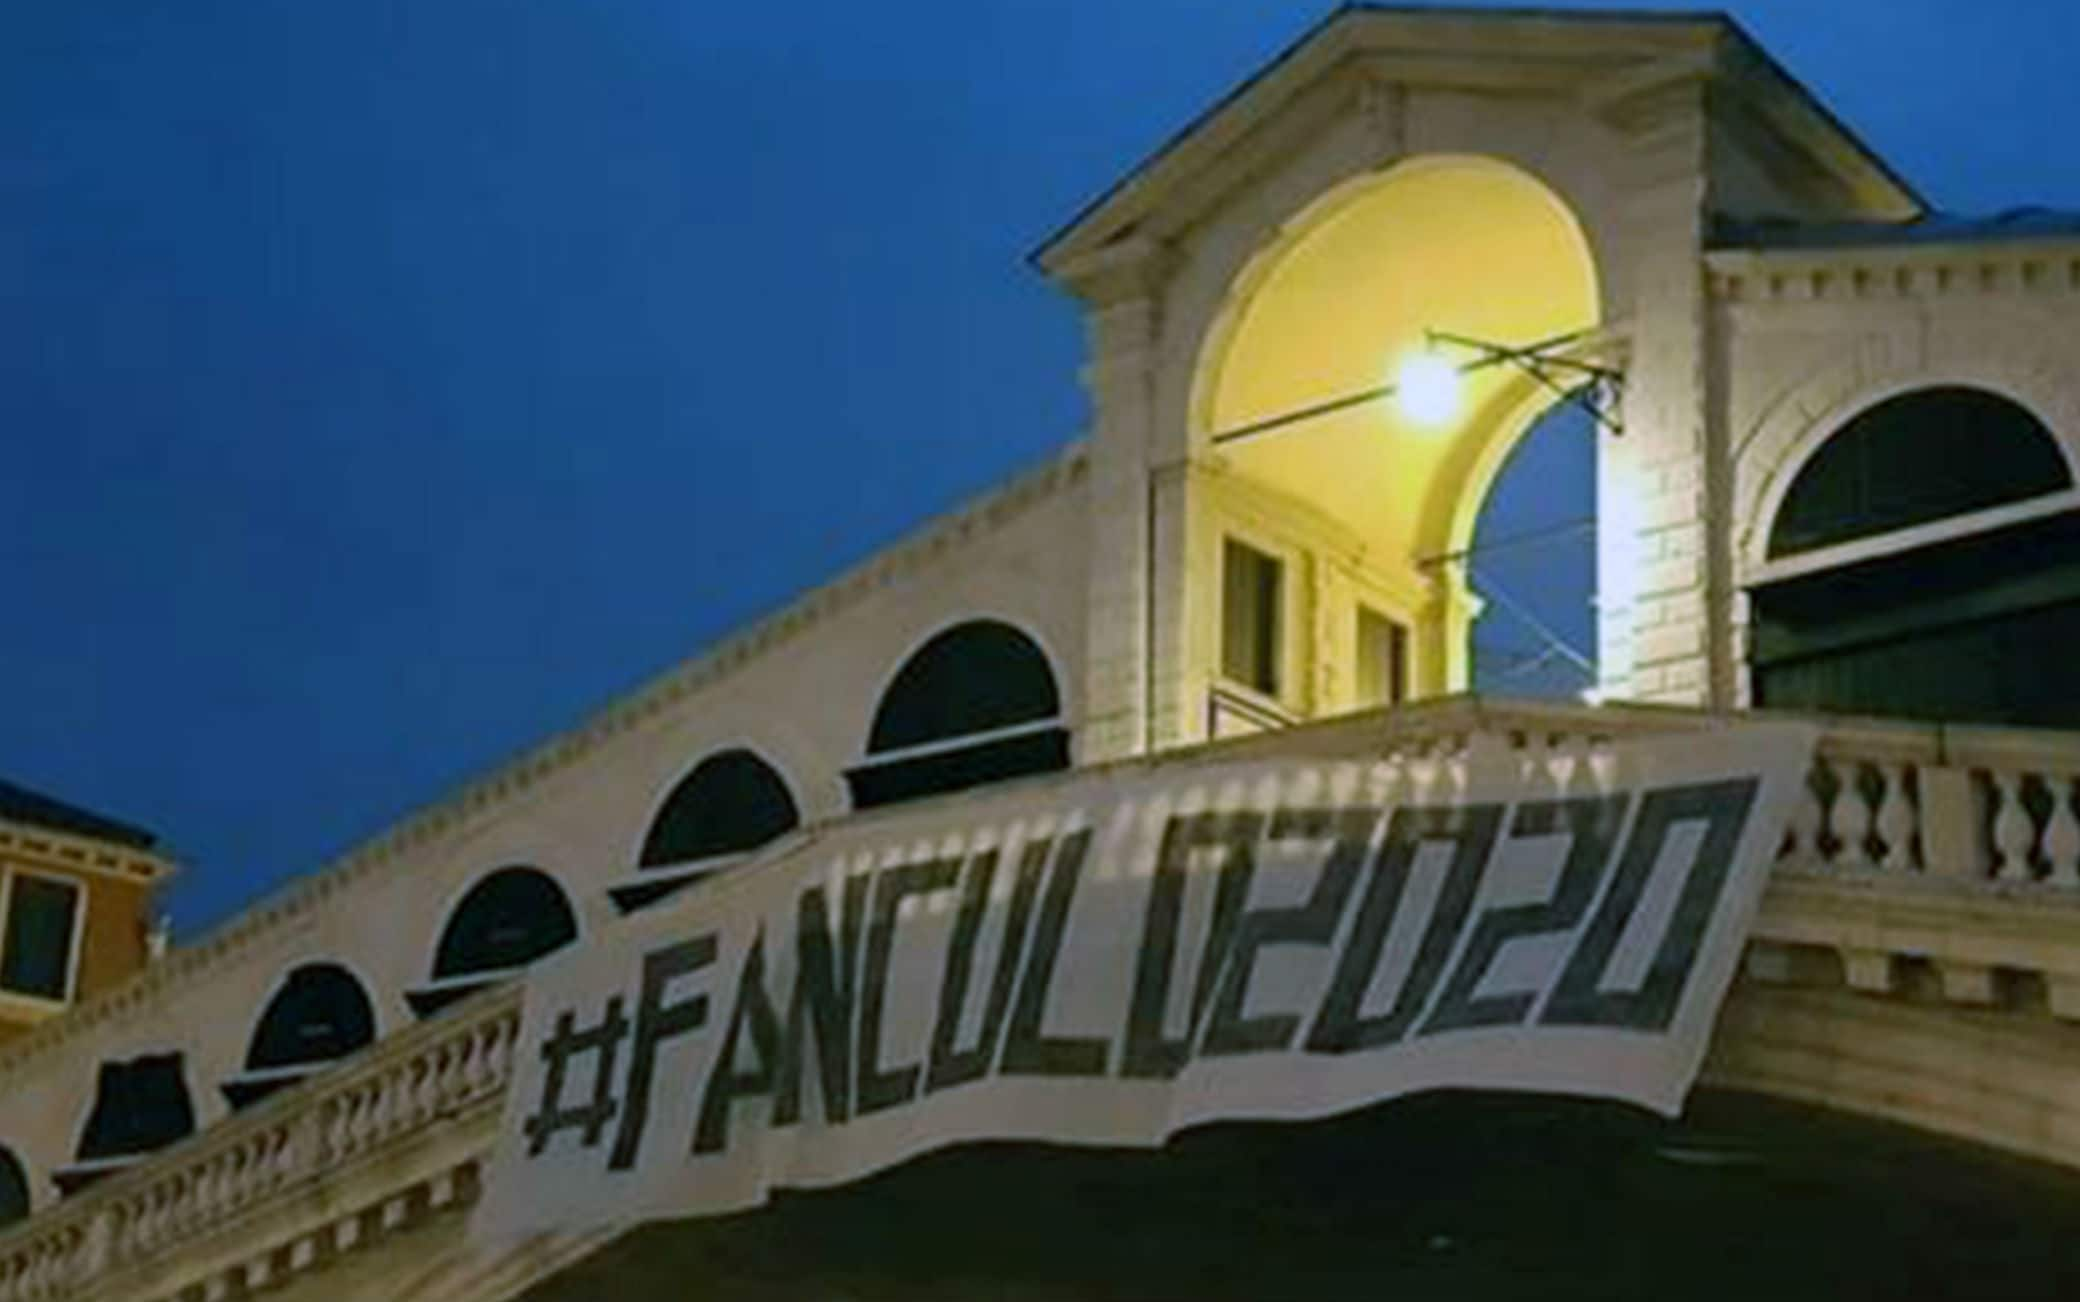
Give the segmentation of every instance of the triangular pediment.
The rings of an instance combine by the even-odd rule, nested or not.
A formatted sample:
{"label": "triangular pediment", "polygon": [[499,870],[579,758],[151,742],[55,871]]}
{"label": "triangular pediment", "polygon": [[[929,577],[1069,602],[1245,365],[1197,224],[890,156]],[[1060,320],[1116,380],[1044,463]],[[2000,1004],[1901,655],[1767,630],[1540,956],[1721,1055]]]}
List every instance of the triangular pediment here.
{"label": "triangular pediment", "polygon": [[1665,87],[1687,83],[1707,86],[1715,114],[1735,122],[1745,138],[1767,137],[1769,150],[1795,158],[1800,169],[1825,178],[1841,216],[1876,221],[1908,220],[1925,206],[1914,190],[1730,18],[1722,14],[1514,9],[1425,9],[1363,6],[1341,9],[1307,33],[1120,179],[1032,253],[1038,267],[1057,277],[1132,236],[1165,238],[1218,200],[1221,187],[1207,183],[1253,144],[1306,131],[1325,103],[1363,104],[1369,87],[1389,93],[1395,88],[1567,97],[1588,113],[1621,116],[1626,105]]}

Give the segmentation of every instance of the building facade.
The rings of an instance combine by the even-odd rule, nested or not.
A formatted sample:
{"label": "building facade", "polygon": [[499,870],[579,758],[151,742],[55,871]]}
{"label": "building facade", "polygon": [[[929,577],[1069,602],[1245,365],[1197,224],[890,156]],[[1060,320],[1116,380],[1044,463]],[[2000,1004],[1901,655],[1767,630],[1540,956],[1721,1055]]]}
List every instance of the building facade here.
{"label": "building facade", "polygon": [[[518,974],[802,830],[882,806],[1103,763],[1150,763],[1209,744],[1239,753],[1465,745],[1593,745],[1634,732],[1698,727],[1754,706],[1821,713],[1831,726],[1707,1078],[1726,1090],[1880,1118],[2061,1166],[2079,1165],[2080,967],[2080,738],[2011,729],[2074,727],[2052,653],[2080,607],[2070,562],[2080,445],[2080,221],[2042,212],[1976,222],[1943,216],[1723,17],[1349,9],[1323,23],[1104,194],[1033,256],[1086,313],[1092,428],[1046,464],[944,519],[112,988],[0,1044],[0,1141],[28,1191],[27,1216],[0,1237],[0,1297],[230,1297],[280,1286],[311,1297],[547,1297],[672,1284],[696,1261],[725,1297],[731,1241],[585,1235],[489,1254],[462,1235],[509,1061]],[[1468,700],[1473,520],[1513,446],[1543,413],[1570,401],[1597,405],[1599,708],[1502,708]],[[1445,352],[1458,387],[1449,410],[1424,417],[1382,400],[1292,416],[1376,388],[1402,357]],[[755,1296],[820,1296],[846,1281],[812,1268]]]}

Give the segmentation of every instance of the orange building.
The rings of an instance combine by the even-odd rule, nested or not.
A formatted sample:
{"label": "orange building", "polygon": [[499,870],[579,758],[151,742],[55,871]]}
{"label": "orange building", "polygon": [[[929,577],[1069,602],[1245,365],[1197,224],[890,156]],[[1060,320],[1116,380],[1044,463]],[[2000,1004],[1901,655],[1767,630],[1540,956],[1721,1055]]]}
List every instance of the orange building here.
{"label": "orange building", "polygon": [[151,957],[152,892],[174,870],[153,833],[0,779],[0,1041],[13,1038],[84,998],[111,988],[143,968]]}

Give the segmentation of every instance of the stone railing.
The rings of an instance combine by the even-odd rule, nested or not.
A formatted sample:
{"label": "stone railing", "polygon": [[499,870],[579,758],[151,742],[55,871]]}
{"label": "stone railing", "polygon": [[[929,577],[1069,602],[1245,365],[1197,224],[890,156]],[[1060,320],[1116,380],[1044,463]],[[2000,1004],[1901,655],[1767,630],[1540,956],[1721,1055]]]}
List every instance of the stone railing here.
{"label": "stone railing", "polygon": [[1864,993],[2047,1013],[2065,1022],[2080,1020],[2080,734],[2027,730],[1625,706],[1585,707],[1487,702],[1469,698],[1434,702],[1241,743],[1270,754],[1289,744],[1317,751],[1443,756],[1485,745],[1525,753],[1587,755],[1624,737],[1710,729],[1771,718],[1818,723],[1822,730],[1803,798],[1790,820],[1769,891],[1751,937],[1746,970],[1751,979],[1774,984],[1841,986]]}
{"label": "stone railing", "polygon": [[1974,729],[1862,728],[1830,732],[1824,740],[1806,803],[1794,821],[1787,852],[1793,864],[1911,873],[2080,892],[2080,819],[2074,808],[2075,781],[2080,778],[2080,739],[2060,734]]}
{"label": "stone railing", "polygon": [[2080,733],[1824,718],[1760,711],[1721,714],[1669,707],[1514,703],[1460,696],[1246,738],[1229,745],[1238,752],[1274,754],[1288,748],[1316,753],[1386,753],[1442,757],[1485,745],[1525,752],[1586,754],[1623,739],[1773,720],[1817,723],[1823,729],[1806,794],[1789,827],[1779,864],[1804,872],[1913,874],[2073,892],[2080,897]]}
{"label": "stone railing", "polygon": [[[516,984],[484,993],[444,1016],[401,1030],[358,1059],[239,1114],[0,1233],[0,1302],[103,1295],[140,1298],[238,1296],[339,1256],[468,1196],[504,1094],[518,1024],[520,991]],[[357,1169],[379,1165],[374,1180],[356,1180]],[[444,1126],[453,1132],[454,1143],[430,1142]]]}

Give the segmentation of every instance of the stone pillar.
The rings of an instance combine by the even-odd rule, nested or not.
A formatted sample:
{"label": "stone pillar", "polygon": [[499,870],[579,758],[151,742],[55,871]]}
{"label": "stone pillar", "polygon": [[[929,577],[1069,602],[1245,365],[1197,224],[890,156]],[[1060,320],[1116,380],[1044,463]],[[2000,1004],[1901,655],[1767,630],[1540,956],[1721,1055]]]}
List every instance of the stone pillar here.
{"label": "stone pillar", "polygon": [[1078,722],[1077,762],[1085,764],[1141,753],[1151,746],[1150,637],[1154,621],[1152,540],[1155,494],[1151,473],[1160,306],[1152,279],[1160,269],[1159,249],[1132,241],[1100,252],[1063,277],[1085,304],[1088,359],[1081,376],[1091,402],[1088,602],[1082,719]]}
{"label": "stone pillar", "polygon": [[1631,262],[1633,299],[1626,314],[1632,335],[1620,436],[1600,435],[1598,576],[1601,689],[1607,697],[1697,705],[1725,700],[1719,689],[1728,684],[1726,614],[1715,594],[1725,581],[1729,541],[1711,522],[1722,517],[1726,459],[1711,417],[1707,367],[1708,307],[1702,257],[1707,187],[1707,132],[1702,83],[1685,78],[1644,89],[1605,109],[1627,140],[1622,248]]}

